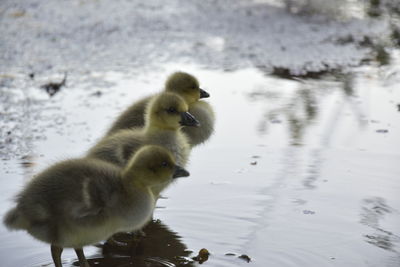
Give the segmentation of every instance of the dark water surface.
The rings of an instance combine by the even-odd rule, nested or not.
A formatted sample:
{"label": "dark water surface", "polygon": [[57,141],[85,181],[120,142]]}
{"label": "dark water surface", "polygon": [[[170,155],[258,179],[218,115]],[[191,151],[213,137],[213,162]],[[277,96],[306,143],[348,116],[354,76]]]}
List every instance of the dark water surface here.
{"label": "dark water surface", "polygon": [[[1,168],[0,194],[1,216],[12,206],[12,197],[34,173],[59,160],[82,155],[105,131],[115,116],[129,104],[138,98],[161,88],[166,75],[177,69],[184,70],[196,75],[204,88],[211,93],[210,103],[214,106],[217,117],[216,132],[209,142],[193,150],[188,168],[192,175],[178,182],[162,194],[166,197],[159,200],[154,220],[145,231],[147,236],[132,248],[116,252],[99,246],[87,246],[84,251],[94,266],[198,266],[192,259],[202,247],[208,249],[211,254],[204,266],[365,266],[400,266],[400,260],[400,153],[400,113],[398,109],[400,102],[400,69],[394,64],[386,67],[359,67],[350,74],[338,77],[328,76],[318,80],[288,80],[266,75],[259,70],[251,68],[232,72],[225,72],[205,70],[193,65],[164,65],[163,70],[140,75],[112,72],[88,74],[90,78],[102,77],[103,83],[94,86],[72,75],[69,84],[52,98],[34,86],[9,92],[4,110],[24,115],[14,119],[2,120],[3,127],[9,127],[9,142],[3,141]],[[38,242],[23,232],[9,232],[0,225],[0,246],[1,266],[51,266],[52,262],[48,245]],[[65,266],[71,266],[76,260],[72,250],[66,249],[62,256]],[[243,254],[251,258],[250,262],[238,257]]]}

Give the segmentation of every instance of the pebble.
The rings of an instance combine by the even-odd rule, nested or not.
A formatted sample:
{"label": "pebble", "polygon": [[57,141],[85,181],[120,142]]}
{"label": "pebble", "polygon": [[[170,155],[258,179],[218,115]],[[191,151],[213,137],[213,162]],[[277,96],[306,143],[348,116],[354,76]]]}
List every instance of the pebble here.
{"label": "pebble", "polygon": [[379,129],[375,131],[378,133],[388,133],[388,130],[386,129]]}

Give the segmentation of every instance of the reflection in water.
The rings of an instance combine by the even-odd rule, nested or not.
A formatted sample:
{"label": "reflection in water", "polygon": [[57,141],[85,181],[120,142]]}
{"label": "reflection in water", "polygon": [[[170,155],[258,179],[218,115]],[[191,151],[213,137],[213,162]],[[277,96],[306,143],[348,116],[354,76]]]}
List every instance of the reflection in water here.
{"label": "reflection in water", "polygon": [[[253,100],[263,100],[267,102],[267,109],[264,113],[258,127],[258,132],[263,135],[267,133],[271,124],[284,123],[287,125],[287,131],[290,137],[290,145],[295,146],[303,146],[305,137],[311,127],[318,119],[320,110],[324,110],[322,106],[326,98],[330,96],[328,92],[334,92],[340,89],[342,98],[340,103],[330,110],[326,125],[322,132],[319,142],[319,148],[311,150],[310,154],[306,176],[303,182],[304,187],[310,189],[316,189],[315,183],[320,177],[320,170],[324,162],[324,150],[328,148],[332,137],[336,129],[339,124],[341,112],[347,107],[353,112],[360,129],[366,125],[365,114],[356,103],[355,80],[354,73],[343,73],[334,75],[335,83],[328,83],[323,80],[300,80],[296,77],[288,78],[298,82],[296,91],[291,96],[284,96],[281,94],[267,91],[261,92],[259,91],[253,92],[248,96]],[[287,101],[273,108],[269,107],[280,100]],[[299,160],[292,157],[288,160]]]}
{"label": "reflection in water", "polygon": [[102,255],[88,260],[92,265],[99,266],[172,266],[193,266],[193,260],[187,257],[192,253],[182,242],[180,237],[159,220],[152,220],[143,230],[146,235],[138,237],[127,233],[120,234],[115,237],[117,243],[111,243],[107,242],[100,246]]}
{"label": "reflection in water", "polygon": [[[311,89],[305,83],[300,83],[299,89],[292,100],[286,114],[289,124],[289,128],[292,135],[292,145],[301,145],[304,134],[307,127],[311,125],[317,114],[317,108],[315,96]],[[299,98],[302,101],[298,101]]]}
{"label": "reflection in water", "polygon": [[364,224],[374,228],[378,228],[379,226],[379,220],[383,218],[386,214],[392,213],[392,209],[386,204],[386,200],[380,197],[372,197],[374,198],[364,199],[363,202],[361,220],[360,222]]}
{"label": "reflection in water", "polygon": [[[315,189],[315,183],[320,177],[320,170],[322,169],[322,165],[324,161],[323,153],[326,148],[330,145],[330,141],[339,122],[339,116],[340,112],[344,109],[346,104],[353,112],[355,116],[358,123],[359,128],[365,127],[365,116],[358,106],[354,100],[355,93],[354,86],[354,82],[355,78],[353,73],[348,73],[339,76],[342,84],[341,88],[343,92],[343,100],[342,104],[338,106],[330,113],[331,115],[328,120],[328,125],[326,129],[324,129],[324,133],[321,140],[321,147],[312,151],[310,156],[311,162],[308,166],[308,170],[307,175],[303,182],[304,187],[310,189]],[[318,109],[315,109],[315,113],[312,118],[314,119],[317,115]],[[322,101],[323,100],[315,100],[315,106],[318,101]]]}
{"label": "reflection in water", "polygon": [[374,233],[364,235],[366,242],[373,245],[386,250],[395,251],[395,243],[400,243],[400,237],[396,235],[391,232],[381,228],[380,221],[388,214],[389,214],[395,211],[386,203],[386,200],[380,197],[372,197],[372,198],[363,199],[361,216],[360,223],[370,227],[374,230]]}
{"label": "reflection in water", "polygon": [[384,232],[381,234],[377,233],[370,235],[365,235],[366,241],[366,242],[376,246],[383,249],[387,250],[394,251],[393,248],[394,247],[392,237],[392,233],[390,232],[385,231],[381,229],[376,229]]}
{"label": "reflection in water", "polygon": [[[266,110],[262,116],[263,120],[260,121],[258,129],[260,134],[266,134],[268,130],[269,124],[281,123],[280,117],[287,122],[291,145],[300,146],[303,144],[303,138],[307,128],[313,124],[318,115],[319,105],[322,100],[317,97],[320,95],[321,84],[315,83],[309,83],[305,81],[299,81],[297,91],[291,96],[289,96],[287,103],[281,105],[276,108]],[[276,102],[277,99],[280,100],[285,98],[281,95],[276,93],[266,92],[254,92],[249,95],[253,100],[266,100],[269,102]],[[271,105],[268,102],[268,107]]]}
{"label": "reflection in water", "polygon": [[[356,101],[357,95],[356,97],[355,86],[355,80],[356,78],[354,73],[345,73],[337,77],[342,83],[343,99],[344,103],[351,109],[356,118],[359,127],[362,128],[367,125],[366,124],[366,119],[365,121],[366,116],[364,113],[357,104]],[[344,107],[345,106],[340,107],[343,109]]]}
{"label": "reflection in water", "polygon": [[[283,117],[288,122],[289,132],[291,135],[291,145],[301,145],[304,133],[307,127],[312,124],[313,121],[317,115],[318,110],[316,96],[311,85],[301,82],[298,89],[295,94],[291,97],[287,103],[274,109],[267,110],[263,115],[263,119],[259,124],[258,131],[262,134],[267,134],[269,123],[282,123],[278,118]],[[266,99],[268,101],[276,101],[281,95],[268,92],[254,92],[249,95],[254,100]]]}
{"label": "reflection in water", "polygon": [[305,178],[302,183],[305,188],[310,189],[315,189],[316,187],[315,182],[320,178],[320,174],[322,167],[323,161],[323,157],[321,149],[316,149],[311,152],[311,163],[308,165],[307,174]]}

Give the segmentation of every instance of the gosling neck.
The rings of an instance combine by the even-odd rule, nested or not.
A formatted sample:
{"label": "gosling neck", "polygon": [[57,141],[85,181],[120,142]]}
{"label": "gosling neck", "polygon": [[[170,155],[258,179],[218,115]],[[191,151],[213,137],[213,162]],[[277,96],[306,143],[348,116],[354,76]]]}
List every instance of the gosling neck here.
{"label": "gosling neck", "polygon": [[124,188],[126,192],[131,193],[137,193],[137,191],[144,192],[149,192],[151,188],[147,185],[138,177],[130,170],[125,170],[123,171],[122,172],[122,183]]}
{"label": "gosling neck", "polygon": [[192,97],[188,97],[184,98],[184,100],[188,106],[192,105],[193,104],[199,100],[200,99],[190,98]]}

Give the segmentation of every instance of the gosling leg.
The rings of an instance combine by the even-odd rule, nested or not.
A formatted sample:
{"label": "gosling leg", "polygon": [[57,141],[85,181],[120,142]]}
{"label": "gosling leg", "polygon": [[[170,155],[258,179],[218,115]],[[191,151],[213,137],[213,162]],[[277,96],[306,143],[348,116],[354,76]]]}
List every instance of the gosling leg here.
{"label": "gosling leg", "polygon": [[80,267],[90,267],[90,266],[86,259],[82,248],[76,248],[74,249],[75,251],[79,261]]}
{"label": "gosling leg", "polygon": [[61,259],[61,255],[63,250],[63,248],[55,245],[51,245],[51,253],[53,261],[55,265],[55,267],[62,267]]}

